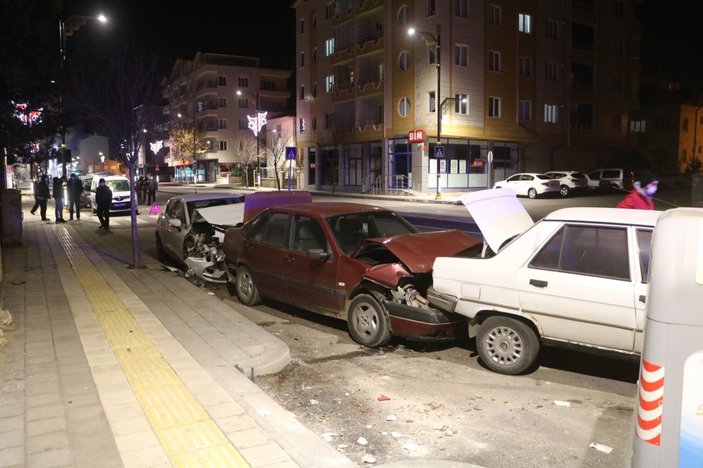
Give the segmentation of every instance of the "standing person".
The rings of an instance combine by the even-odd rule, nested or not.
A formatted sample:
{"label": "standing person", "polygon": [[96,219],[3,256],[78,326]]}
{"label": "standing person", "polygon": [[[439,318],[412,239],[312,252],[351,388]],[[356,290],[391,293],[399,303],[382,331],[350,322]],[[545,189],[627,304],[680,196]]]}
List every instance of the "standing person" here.
{"label": "standing person", "polygon": [[156,195],[158,191],[158,183],[155,177],[152,175],[149,180],[148,185],[148,205],[152,205],[156,200]]}
{"label": "standing person", "polygon": [[73,220],[74,216],[74,206],[75,210],[76,219],[80,220],[80,210],[81,196],[84,189],[82,181],[77,177],[75,173],[71,173],[67,185],[67,192],[70,216],[69,220]]}
{"label": "standing person", "polygon": [[63,208],[64,204],[63,199],[64,198],[63,191],[63,178],[55,177],[53,179],[53,197],[55,200],[55,223],[64,223],[65,221],[63,218]]}
{"label": "standing person", "polygon": [[112,200],[112,192],[109,186],[107,186],[104,178],[100,178],[95,194],[95,199],[97,207],[96,212],[101,225],[100,228],[109,231],[109,213]]}
{"label": "standing person", "polygon": [[643,173],[639,180],[634,182],[632,190],[616,207],[619,208],[653,210],[654,208],[654,203],[652,199],[658,188],[658,180],[649,174]]}
{"label": "standing person", "polygon": [[141,195],[141,201],[142,205],[147,203],[148,185],[149,182],[147,177],[143,175],[140,189]]}
{"label": "standing person", "polygon": [[41,218],[43,221],[47,221],[48,219],[46,215],[47,209],[47,202],[49,198],[51,198],[47,175],[42,175],[39,181],[35,190],[35,194],[37,201],[39,205]]}
{"label": "standing person", "polygon": [[141,176],[137,179],[135,188],[136,190],[138,206],[144,204],[144,199],[142,191],[142,188],[144,180],[144,176]]}
{"label": "standing person", "polygon": [[36,214],[36,210],[40,207],[39,199],[38,201],[37,194],[39,189],[38,188],[41,178],[35,178],[33,181],[33,193],[35,202],[33,206],[30,211],[31,214],[34,215]]}

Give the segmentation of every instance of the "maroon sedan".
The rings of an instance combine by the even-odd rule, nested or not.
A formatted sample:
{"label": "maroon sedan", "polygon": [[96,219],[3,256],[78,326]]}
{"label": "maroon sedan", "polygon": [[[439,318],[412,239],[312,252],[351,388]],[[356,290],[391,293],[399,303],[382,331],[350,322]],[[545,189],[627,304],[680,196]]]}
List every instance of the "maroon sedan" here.
{"label": "maroon sedan", "polygon": [[231,228],[226,231],[223,248],[229,280],[234,286],[241,302],[247,305],[258,304],[264,296],[318,313],[347,320],[351,337],[360,344],[371,347],[383,346],[394,336],[438,339],[453,338],[465,331],[467,325],[462,317],[430,307],[425,296],[430,285],[433,262],[437,256],[471,255],[482,246],[479,241],[457,230],[422,233],[395,212],[367,205],[351,203],[308,202],[291,204],[264,209],[239,228]]}

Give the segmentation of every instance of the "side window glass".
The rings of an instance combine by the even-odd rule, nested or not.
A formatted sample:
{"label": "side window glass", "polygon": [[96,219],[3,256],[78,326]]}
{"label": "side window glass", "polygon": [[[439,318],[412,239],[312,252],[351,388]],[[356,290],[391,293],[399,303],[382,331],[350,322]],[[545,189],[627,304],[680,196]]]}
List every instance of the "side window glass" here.
{"label": "side window glass", "polygon": [[317,221],[309,217],[301,216],[296,219],[292,248],[295,250],[306,252],[313,249],[321,249],[327,252],[327,240],[324,231]]}
{"label": "side window glass", "polygon": [[289,215],[282,213],[275,213],[270,216],[263,230],[262,242],[278,246],[285,247],[287,246],[287,231]]}
{"label": "side window glass", "polygon": [[529,265],[534,268],[558,270],[563,272],[605,277],[626,280],[630,279],[628,258],[627,233],[626,228],[595,227],[567,225],[544,246]]}
{"label": "side window glass", "polygon": [[642,275],[642,282],[647,284],[650,264],[651,252],[651,246],[652,230],[637,229],[637,238],[639,257],[640,268]]}
{"label": "side window glass", "polygon": [[171,217],[179,219],[184,225],[185,221],[185,217],[184,208],[182,202],[179,200],[175,200],[173,204],[173,208],[171,213]]}

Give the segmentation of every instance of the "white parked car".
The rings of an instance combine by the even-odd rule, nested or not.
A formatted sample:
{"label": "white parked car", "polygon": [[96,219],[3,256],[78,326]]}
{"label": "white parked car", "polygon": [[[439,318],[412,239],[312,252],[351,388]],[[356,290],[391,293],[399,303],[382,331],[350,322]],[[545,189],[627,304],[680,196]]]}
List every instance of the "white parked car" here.
{"label": "white parked car", "polygon": [[588,180],[584,174],[576,171],[551,171],[544,174],[550,178],[558,180],[560,185],[560,195],[563,197],[567,197],[573,193],[584,192],[588,191]]}
{"label": "white parked car", "polygon": [[510,188],[518,195],[528,196],[529,198],[534,199],[539,195],[559,192],[560,187],[559,182],[550,178],[543,174],[535,173],[517,173],[504,180],[495,182],[493,189],[502,188]]}
{"label": "white parked car", "polygon": [[627,190],[631,189],[632,183],[634,179],[634,175],[631,171],[627,171],[621,168],[608,168],[606,169],[598,169],[588,173],[587,178],[589,188],[594,189],[608,190],[613,189],[623,189]]}
{"label": "white parked car", "polygon": [[653,229],[661,212],[610,208],[569,208],[557,210],[535,224],[513,194],[506,190],[489,190],[466,195],[461,198],[484,235],[484,240],[495,254],[477,258],[440,257],[435,260],[433,271],[433,289],[428,292],[430,303],[445,310],[459,313],[470,319],[470,336],[476,336],[476,346],[482,362],[490,369],[505,374],[523,373],[535,364],[541,344],[574,347],[595,351],[611,351],[623,355],[638,356],[642,349],[651,239]]}
{"label": "white parked car", "polygon": [[180,195],[170,198],[167,202],[164,210],[158,217],[156,228],[156,249],[159,260],[165,261],[170,258],[186,266],[186,277],[212,282],[223,283],[227,282],[222,245],[226,228],[235,226],[243,222],[244,210],[244,196],[233,193],[212,192]]}

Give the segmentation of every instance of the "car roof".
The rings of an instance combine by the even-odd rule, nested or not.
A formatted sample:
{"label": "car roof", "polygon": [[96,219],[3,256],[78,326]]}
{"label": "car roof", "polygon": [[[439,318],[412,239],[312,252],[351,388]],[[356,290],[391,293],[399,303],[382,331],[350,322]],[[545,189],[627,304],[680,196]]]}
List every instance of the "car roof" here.
{"label": "car roof", "polygon": [[267,209],[272,210],[294,212],[298,214],[303,214],[311,216],[318,214],[324,217],[346,214],[374,211],[390,212],[391,210],[371,205],[351,202],[311,202],[307,203],[296,203]]}
{"label": "car roof", "polygon": [[171,198],[179,198],[183,200],[187,203],[189,202],[200,201],[212,200],[225,199],[240,198],[241,194],[229,192],[209,192],[205,193],[195,193],[180,195]]}
{"label": "car roof", "polygon": [[589,207],[571,207],[557,210],[545,216],[544,220],[551,221],[563,221],[618,224],[629,225],[638,225],[654,227],[659,217],[663,212],[655,210],[646,210],[615,208]]}

